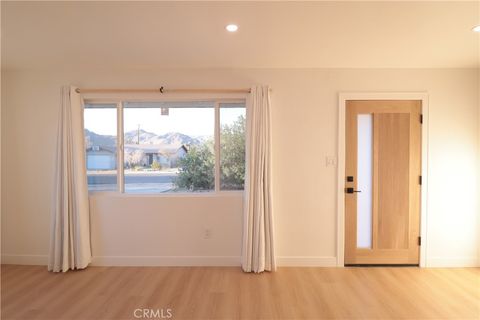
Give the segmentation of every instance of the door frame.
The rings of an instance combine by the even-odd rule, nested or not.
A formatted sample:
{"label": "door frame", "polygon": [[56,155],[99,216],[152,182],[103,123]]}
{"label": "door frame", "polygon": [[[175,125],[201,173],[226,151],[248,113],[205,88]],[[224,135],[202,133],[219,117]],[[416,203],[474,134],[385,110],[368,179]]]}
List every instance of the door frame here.
{"label": "door frame", "polygon": [[422,106],[423,121],[422,130],[422,144],[421,148],[422,156],[422,177],[421,200],[420,223],[420,235],[422,240],[420,248],[420,256],[419,267],[426,267],[428,238],[427,237],[427,227],[428,205],[427,197],[428,183],[428,121],[429,117],[428,96],[428,92],[340,92],[338,98],[339,109],[338,124],[338,145],[337,156],[338,160],[337,173],[337,258],[337,267],[344,267],[345,223],[345,164],[346,160],[345,137],[346,101],[351,100],[422,100]]}

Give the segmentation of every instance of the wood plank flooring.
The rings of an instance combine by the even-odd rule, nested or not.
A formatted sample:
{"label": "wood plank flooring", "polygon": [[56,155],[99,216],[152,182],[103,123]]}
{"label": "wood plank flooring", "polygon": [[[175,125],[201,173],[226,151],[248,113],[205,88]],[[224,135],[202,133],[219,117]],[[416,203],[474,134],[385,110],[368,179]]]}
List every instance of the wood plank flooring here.
{"label": "wood plank flooring", "polygon": [[173,316],[169,319],[379,319],[480,319],[480,268],[450,269],[390,268],[280,268],[276,273],[244,274],[239,268],[209,267],[90,267],[86,270],[57,274],[47,272],[46,267],[2,265],[1,274],[1,319],[83,319],[134,319],[143,312],[134,309],[154,310],[150,315],[139,319],[161,319],[163,309],[163,319],[167,319],[169,308]]}

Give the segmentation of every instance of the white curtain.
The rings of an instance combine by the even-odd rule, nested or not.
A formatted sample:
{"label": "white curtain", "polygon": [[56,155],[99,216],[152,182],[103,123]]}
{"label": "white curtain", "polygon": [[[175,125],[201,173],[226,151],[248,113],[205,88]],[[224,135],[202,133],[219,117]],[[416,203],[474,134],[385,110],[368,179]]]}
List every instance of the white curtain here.
{"label": "white curtain", "polygon": [[59,115],[59,121],[57,141],[56,168],[51,233],[50,252],[48,270],[53,272],[66,271],[70,269],[84,269],[91,261],[90,229],[88,192],[86,174],[83,117],[83,106],[81,97],[74,87],[64,86],[61,91],[61,105]]}
{"label": "white curtain", "polygon": [[245,272],[253,272],[274,271],[276,268],[274,248],[273,218],[272,213],[271,167],[270,99],[268,86],[252,87],[247,110],[247,123],[246,152],[247,163],[246,172],[244,216],[242,258],[242,267]]}

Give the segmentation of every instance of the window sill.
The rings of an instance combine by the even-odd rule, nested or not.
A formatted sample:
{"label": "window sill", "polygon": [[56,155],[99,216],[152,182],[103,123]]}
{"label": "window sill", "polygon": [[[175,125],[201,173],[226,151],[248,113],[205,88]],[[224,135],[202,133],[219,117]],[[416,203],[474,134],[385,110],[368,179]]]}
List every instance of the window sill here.
{"label": "window sill", "polygon": [[206,198],[229,197],[243,197],[244,193],[244,190],[237,191],[223,191],[215,192],[181,193],[122,193],[114,191],[89,191],[89,198],[106,197],[134,198],[142,198],[146,197],[151,198]]}

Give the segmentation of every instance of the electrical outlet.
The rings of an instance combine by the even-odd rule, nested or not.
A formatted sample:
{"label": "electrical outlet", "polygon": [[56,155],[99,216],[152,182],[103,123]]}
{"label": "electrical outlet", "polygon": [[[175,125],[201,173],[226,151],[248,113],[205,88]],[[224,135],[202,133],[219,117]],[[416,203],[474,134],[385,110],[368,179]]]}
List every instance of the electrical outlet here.
{"label": "electrical outlet", "polygon": [[205,229],[204,230],[204,239],[210,239],[212,235],[212,233],[211,229],[207,228]]}

